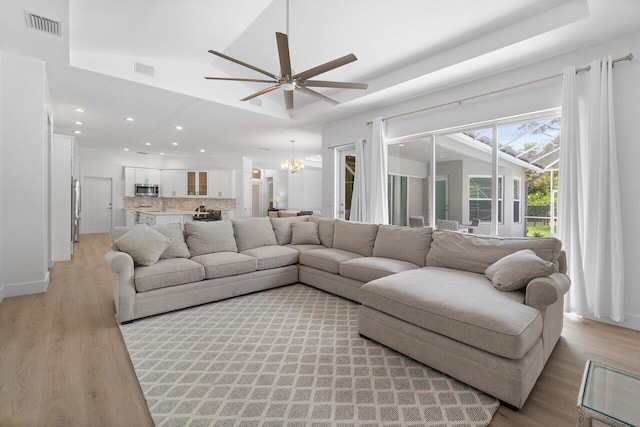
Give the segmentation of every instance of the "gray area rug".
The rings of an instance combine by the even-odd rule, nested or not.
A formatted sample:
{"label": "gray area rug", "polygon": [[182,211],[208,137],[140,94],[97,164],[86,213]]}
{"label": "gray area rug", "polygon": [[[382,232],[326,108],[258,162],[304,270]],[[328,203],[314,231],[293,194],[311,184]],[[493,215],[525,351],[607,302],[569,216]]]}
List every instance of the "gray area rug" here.
{"label": "gray area rug", "polygon": [[499,405],[497,400],[373,341],[361,338],[357,331],[358,304],[304,285],[293,285],[140,320],[120,327],[153,420],[159,426],[444,426],[486,426]]}

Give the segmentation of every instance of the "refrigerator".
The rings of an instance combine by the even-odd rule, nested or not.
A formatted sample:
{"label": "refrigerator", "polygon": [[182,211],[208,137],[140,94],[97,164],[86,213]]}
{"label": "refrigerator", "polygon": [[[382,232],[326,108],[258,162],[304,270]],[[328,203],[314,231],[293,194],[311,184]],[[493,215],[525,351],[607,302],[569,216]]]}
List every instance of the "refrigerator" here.
{"label": "refrigerator", "polygon": [[79,180],[75,179],[72,176],[71,183],[71,238],[73,242],[78,242],[79,240],[81,206],[80,189],[80,185]]}

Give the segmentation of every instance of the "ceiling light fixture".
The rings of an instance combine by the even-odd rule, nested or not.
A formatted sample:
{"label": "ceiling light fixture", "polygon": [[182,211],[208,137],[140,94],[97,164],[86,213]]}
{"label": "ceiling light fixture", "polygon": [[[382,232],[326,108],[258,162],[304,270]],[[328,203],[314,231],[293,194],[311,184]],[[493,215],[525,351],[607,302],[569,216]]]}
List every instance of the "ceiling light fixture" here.
{"label": "ceiling light fixture", "polygon": [[203,153],[206,151],[204,149],[200,149],[200,152]]}
{"label": "ceiling light fixture", "polygon": [[405,144],[401,143],[397,145],[400,147],[404,147],[404,145]]}
{"label": "ceiling light fixture", "polygon": [[82,132],[78,130],[74,130],[74,134],[81,134]]}
{"label": "ceiling light fixture", "polygon": [[172,145],[177,146],[178,144],[178,142],[172,142]]}
{"label": "ceiling light fixture", "polygon": [[149,142],[145,142],[144,145],[149,146],[153,145]]}
{"label": "ceiling light fixture", "polygon": [[165,153],[163,152],[158,153],[161,155],[165,155]]}
{"label": "ceiling light fixture", "polygon": [[128,148],[124,148],[124,151],[130,151],[130,149]]}
{"label": "ceiling light fixture", "polygon": [[85,111],[85,110],[81,108],[77,108],[73,111],[75,111],[79,113],[84,113]]}
{"label": "ceiling light fixture", "polygon": [[132,117],[125,117],[125,120],[131,122],[135,121],[134,120]]}
{"label": "ceiling light fixture", "polygon": [[292,155],[290,160],[281,160],[281,169],[293,173],[302,172],[304,169],[304,161],[295,158],[294,149],[295,140],[291,140],[292,148]]}
{"label": "ceiling light fixture", "polygon": [[182,130],[183,128],[183,127],[178,125],[174,127],[176,128],[174,129],[178,130]]}
{"label": "ceiling light fixture", "polygon": [[81,121],[75,121],[74,123],[78,125],[82,125],[85,124]]}

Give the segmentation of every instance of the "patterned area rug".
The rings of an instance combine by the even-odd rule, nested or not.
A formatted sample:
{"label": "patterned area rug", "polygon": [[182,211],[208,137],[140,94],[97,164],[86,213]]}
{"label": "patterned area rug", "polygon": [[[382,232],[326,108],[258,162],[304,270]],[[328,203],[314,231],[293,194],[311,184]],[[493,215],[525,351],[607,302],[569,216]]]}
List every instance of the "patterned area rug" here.
{"label": "patterned area rug", "polygon": [[497,400],[373,341],[361,338],[357,331],[358,304],[304,285],[293,285],[140,320],[120,327],[154,423],[159,426],[423,426],[486,426],[499,405]]}

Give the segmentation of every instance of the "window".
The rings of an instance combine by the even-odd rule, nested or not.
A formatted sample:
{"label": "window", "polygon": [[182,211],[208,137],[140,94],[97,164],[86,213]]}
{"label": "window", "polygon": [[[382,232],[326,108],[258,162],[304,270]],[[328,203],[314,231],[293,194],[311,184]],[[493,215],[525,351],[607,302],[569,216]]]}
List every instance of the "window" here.
{"label": "window", "polygon": [[519,178],[514,178],[513,189],[514,190],[513,195],[513,223],[521,223],[521,185],[522,180]]}
{"label": "window", "polygon": [[[469,176],[469,220],[478,219],[483,222],[491,222],[492,182],[491,176]],[[498,179],[498,222],[503,223],[503,184],[503,180],[501,176]]]}

